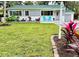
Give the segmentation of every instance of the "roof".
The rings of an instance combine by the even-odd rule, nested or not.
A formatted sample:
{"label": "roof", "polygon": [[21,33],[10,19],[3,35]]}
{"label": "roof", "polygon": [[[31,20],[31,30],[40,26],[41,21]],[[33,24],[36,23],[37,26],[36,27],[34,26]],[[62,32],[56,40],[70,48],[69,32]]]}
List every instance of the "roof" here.
{"label": "roof", "polygon": [[[29,10],[30,9],[31,10],[35,9],[33,10],[55,10],[53,9],[58,10],[60,10],[61,6],[60,8],[61,5],[17,5],[13,6],[6,9],[12,10],[19,9],[17,10],[22,9],[20,10],[24,9]],[[73,11],[67,8],[66,10],[64,11],[70,13],[75,13]],[[66,8],[65,6],[62,8]]]}
{"label": "roof", "polygon": [[60,9],[60,5],[17,5],[13,6],[6,9],[42,9],[42,10],[44,9],[48,10],[46,9],[51,10],[56,9]]}

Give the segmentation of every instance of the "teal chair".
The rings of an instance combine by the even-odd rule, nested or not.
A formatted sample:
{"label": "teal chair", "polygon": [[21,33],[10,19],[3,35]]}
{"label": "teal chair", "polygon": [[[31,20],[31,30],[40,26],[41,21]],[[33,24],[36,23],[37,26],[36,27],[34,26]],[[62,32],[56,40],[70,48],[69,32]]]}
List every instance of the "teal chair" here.
{"label": "teal chair", "polygon": [[48,22],[51,22],[52,20],[51,21],[52,17],[50,15],[48,18]]}
{"label": "teal chair", "polygon": [[43,18],[43,22],[46,22],[46,17],[45,16],[41,17]]}

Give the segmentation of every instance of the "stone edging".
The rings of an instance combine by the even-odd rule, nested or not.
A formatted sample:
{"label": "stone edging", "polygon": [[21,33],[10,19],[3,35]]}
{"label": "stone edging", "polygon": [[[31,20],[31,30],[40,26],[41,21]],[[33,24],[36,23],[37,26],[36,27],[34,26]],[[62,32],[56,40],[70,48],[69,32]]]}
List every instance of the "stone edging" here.
{"label": "stone edging", "polygon": [[59,57],[59,56],[56,45],[53,39],[54,35],[51,36],[51,41],[54,54],[54,57]]}

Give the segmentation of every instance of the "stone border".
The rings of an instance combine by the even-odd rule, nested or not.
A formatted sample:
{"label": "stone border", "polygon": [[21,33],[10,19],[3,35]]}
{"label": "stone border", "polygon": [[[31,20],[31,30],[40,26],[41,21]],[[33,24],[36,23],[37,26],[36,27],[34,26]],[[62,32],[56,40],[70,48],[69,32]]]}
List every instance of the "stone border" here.
{"label": "stone border", "polygon": [[54,54],[54,57],[59,57],[59,56],[56,45],[53,39],[53,37],[56,35],[52,35],[51,37],[51,41]]}

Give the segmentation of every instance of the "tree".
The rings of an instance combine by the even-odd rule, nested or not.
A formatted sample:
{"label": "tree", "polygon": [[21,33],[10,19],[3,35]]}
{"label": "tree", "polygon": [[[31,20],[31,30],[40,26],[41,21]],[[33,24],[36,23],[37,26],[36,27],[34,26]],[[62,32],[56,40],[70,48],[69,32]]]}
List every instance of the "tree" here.
{"label": "tree", "polygon": [[24,5],[33,5],[33,2],[31,1],[26,1],[25,0]]}
{"label": "tree", "polygon": [[0,17],[4,16],[3,15],[3,6],[4,2],[2,1],[0,1]]}
{"label": "tree", "polygon": [[70,9],[77,13],[79,12],[79,2],[77,1],[64,1],[65,6]]}
{"label": "tree", "polygon": [[10,7],[16,5],[21,5],[22,3],[22,1],[7,1],[6,3],[6,7]]}
{"label": "tree", "polygon": [[49,1],[37,1],[38,5],[48,5]]}

